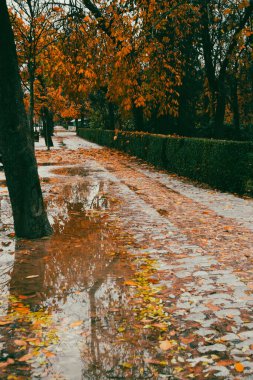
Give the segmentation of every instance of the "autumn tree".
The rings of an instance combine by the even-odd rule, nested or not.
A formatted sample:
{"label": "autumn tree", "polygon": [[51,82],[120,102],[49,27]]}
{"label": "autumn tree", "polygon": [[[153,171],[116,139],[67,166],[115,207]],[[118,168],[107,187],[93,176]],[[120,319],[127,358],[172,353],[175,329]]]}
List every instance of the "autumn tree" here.
{"label": "autumn tree", "polygon": [[53,6],[53,5],[46,1],[36,0],[11,0],[12,19],[19,55],[20,64],[25,75],[27,72],[27,88],[29,92],[29,123],[33,136],[34,124],[34,111],[35,91],[34,86],[36,78],[36,72],[40,59],[41,54],[52,44],[59,38],[58,31],[61,25],[61,21],[64,13],[60,7]]}
{"label": "autumn tree", "polygon": [[[251,24],[252,14],[252,0],[239,0],[229,3],[224,0],[210,0],[204,3],[197,0],[167,0],[163,2],[156,0],[135,0],[127,1],[113,0],[109,2],[86,0],[51,0],[50,5],[56,14],[51,17],[55,19],[62,14],[62,23],[53,40],[44,37],[43,42],[48,41],[47,49],[38,50],[35,75],[35,90],[38,103],[51,94],[55,94],[56,101],[54,107],[56,113],[71,118],[83,118],[85,114],[94,108],[94,113],[100,112],[106,127],[114,128],[116,119],[127,120],[132,116],[135,129],[167,133],[172,131],[185,134],[198,133],[194,126],[212,125],[217,136],[222,134],[222,128],[224,121],[234,124],[239,131],[241,120],[251,122],[245,110],[250,108],[250,103],[245,100],[240,90],[244,78],[249,78],[251,55],[250,40],[252,36]],[[46,91],[42,94],[40,81],[36,81],[36,76],[42,78]],[[22,20],[24,25],[29,23]]]}
{"label": "autumn tree", "polygon": [[[92,66],[97,78],[97,84],[102,90],[106,89],[106,96],[110,104],[119,106],[124,113],[132,112],[135,120],[136,129],[144,130],[144,118],[151,118],[155,113],[158,117],[165,114],[169,114],[173,117],[178,116],[178,89],[182,82],[184,60],[179,47],[181,38],[191,34],[191,28],[194,17],[195,8],[190,5],[185,1],[167,1],[163,3],[156,1],[142,1],[120,2],[116,0],[109,3],[85,1],[68,4],[75,8],[77,12],[88,12],[88,17],[84,18],[84,22],[80,29],[88,22],[89,26],[85,36],[85,44],[95,61]],[[96,45],[92,47],[91,36]]]}

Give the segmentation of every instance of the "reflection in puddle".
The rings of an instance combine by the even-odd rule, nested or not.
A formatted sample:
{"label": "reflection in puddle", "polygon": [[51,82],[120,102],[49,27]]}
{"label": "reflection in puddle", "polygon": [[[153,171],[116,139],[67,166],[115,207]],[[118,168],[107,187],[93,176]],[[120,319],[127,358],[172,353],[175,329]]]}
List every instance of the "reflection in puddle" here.
{"label": "reflection in puddle", "polygon": [[62,163],[56,162],[58,163],[52,162],[43,162],[38,164],[40,165],[38,166],[53,166],[61,164]]}
{"label": "reflection in puddle", "polygon": [[77,167],[73,166],[75,167],[69,167],[59,168],[52,170],[52,172],[59,175],[70,176],[82,176],[84,177],[88,175],[88,170],[82,167]]}
{"label": "reflection in puddle", "polygon": [[[133,288],[124,285],[124,278],[131,278],[133,274],[133,260],[125,254],[125,247],[129,242],[129,238],[116,225],[112,218],[113,204],[107,195],[109,184],[98,179],[82,178],[80,173],[88,173],[79,171],[77,176],[69,182],[59,180],[53,182],[51,191],[54,197],[49,197],[47,207],[55,233],[52,237],[35,241],[15,240],[9,233],[7,226],[3,227],[4,235],[0,256],[2,262],[0,287],[0,374],[3,379],[11,375],[18,379],[33,379],[37,378],[56,379],[151,379],[157,378],[154,368],[148,364],[148,358],[158,356],[155,348],[151,348],[147,338],[148,333],[141,331],[135,319],[135,309]],[[76,175],[72,168],[64,170],[64,175]],[[168,374],[164,368],[163,373]]]}

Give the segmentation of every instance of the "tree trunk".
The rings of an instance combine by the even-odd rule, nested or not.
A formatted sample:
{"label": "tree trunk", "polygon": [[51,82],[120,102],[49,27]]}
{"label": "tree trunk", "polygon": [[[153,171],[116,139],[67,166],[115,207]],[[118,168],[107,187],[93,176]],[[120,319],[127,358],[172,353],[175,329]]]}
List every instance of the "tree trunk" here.
{"label": "tree trunk", "polygon": [[7,8],[6,0],[0,0],[0,135],[2,150],[4,169],[12,207],[16,236],[27,238],[37,238],[51,234],[52,230],[45,211],[43,201],[31,135],[25,111],[20,77],[18,69],[18,64],[14,39]]}
{"label": "tree trunk", "polygon": [[77,118],[75,120],[76,132],[78,133],[79,126],[79,122]]}
{"label": "tree trunk", "polygon": [[34,135],[34,82],[35,80],[34,67],[33,63],[29,62],[28,66],[29,76],[29,88],[30,92],[29,109],[29,123],[32,139]]}
{"label": "tree trunk", "polygon": [[108,104],[108,110],[109,122],[108,124],[109,130],[114,130],[115,128],[115,118],[114,105],[113,103],[109,101]]}
{"label": "tree trunk", "polygon": [[[80,127],[81,129],[85,127],[84,124],[84,114],[82,111],[80,117],[81,118]],[[78,134],[78,129],[77,132]]]}
{"label": "tree trunk", "polygon": [[53,116],[49,109],[45,106],[44,105],[41,109],[41,114],[43,125],[43,134],[45,141],[45,143],[49,151],[53,144],[52,138],[54,125],[53,120]]}
{"label": "tree trunk", "polygon": [[224,129],[225,110],[226,108],[226,96],[225,85],[223,81],[220,81],[218,85],[218,89],[216,97],[216,108],[214,121],[214,125],[215,129],[214,132],[216,137],[220,137],[223,135]]}
{"label": "tree trunk", "polygon": [[144,107],[135,107],[133,104],[133,108],[132,110],[135,127],[135,130],[138,131],[145,131],[144,115],[143,108]]}
{"label": "tree trunk", "polygon": [[232,95],[231,93],[232,101],[233,120],[233,124],[235,129],[239,134],[240,128],[240,114],[239,110],[238,91],[238,87],[237,78],[233,78],[233,83],[231,84],[232,90]]}

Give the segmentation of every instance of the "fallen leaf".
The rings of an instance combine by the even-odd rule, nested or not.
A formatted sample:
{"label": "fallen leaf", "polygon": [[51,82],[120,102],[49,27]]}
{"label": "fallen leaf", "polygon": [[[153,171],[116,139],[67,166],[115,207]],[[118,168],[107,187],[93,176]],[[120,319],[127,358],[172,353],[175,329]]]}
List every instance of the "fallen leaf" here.
{"label": "fallen leaf", "polygon": [[165,341],[161,341],[159,346],[161,347],[159,348],[163,350],[166,351],[172,348],[173,346],[173,345],[170,341],[166,340]]}
{"label": "fallen leaf", "polygon": [[137,283],[133,281],[129,280],[130,281],[126,281],[125,280],[124,285],[131,286],[137,286]]}
{"label": "fallen leaf", "polygon": [[29,340],[29,344],[33,346],[43,346],[44,345],[41,341],[40,339],[36,338],[32,339],[34,340]]}
{"label": "fallen leaf", "polygon": [[28,299],[28,296],[20,295],[17,297],[20,299],[24,299],[22,300]]}
{"label": "fallen leaf", "polygon": [[221,308],[211,303],[205,303],[205,307],[206,305],[210,310],[215,311],[219,311],[220,309]]}
{"label": "fallen leaf", "polygon": [[216,365],[219,366],[229,366],[233,364],[233,361],[231,360],[221,360],[217,362]]}
{"label": "fallen leaf", "polygon": [[243,372],[244,370],[244,365],[242,363],[238,362],[237,364],[236,362],[234,366],[236,371],[239,372]]}
{"label": "fallen leaf", "polygon": [[223,227],[225,231],[229,231],[228,232],[233,230],[234,228],[231,226],[225,226]]}
{"label": "fallen leaf", "polygon": [[11,321],[6,321],[2,320],[2,322],[0,319],[0,326],[2,326],[7,325],[11,323]]}
{"label": "fallen leaf", "polygon": [[39,277],[39,275],[29,275],[31,276],[27,276],[26,279],[29,279]]}
{"label": "fallen leaf", "polygon": [[42,351],[45,355],[47,358],[54,357],[55,357],[55,354],[50,351],[43,349]]}
{"label": "fallen leaf", "polygon": [[149,364],[157,365],[166,366],[168,365],[168,362],[166,361],[161,361],[154,359],[145,359],[144,361]]}
{"label": "fallen leaf", "polygon": [[133,367],[133,365],[131,363],[125,362],[121,364],[121,367],[129,369]]}
{"label": "fallen leaf", "polygon": [[151,326],[164,330],[166,330],[168,328],[167,324],[163,323],[155,323]]}
{"label": "fallen leaf", "polygon": [[27,354],[18,359],[19,362],[24,362],[29,360],[33,358],[33,355],[31,354]]}
{"label": "fallen leaf", "polygon": [[8,360],[6,362],[0,363],[0,368],[4,368],[11,364],[14,364],[14,360],[10,358],[8,358]]}
{"label": "fallen leaf", "polygon": [[26,346],[27,344],[27,342],[23,340],[14,340],[14,343],[18,346]]}
{"label": "fallen leaf", "polygon": [[151,278],[149,278],[148,281],[149,282],[153,284],[155,284],[159,283],[159,280]]}
{"label": "fallen leaf", "polygon": [[182,343],[187,344],[191,343],[195,340],[194,339],[193,337],[182,337],[180,338]]}
{"label": "fallen leaf", "polygon": [[83,321],[81,320],[74,322],[70,324],[70,328],[74,328],[79,326],[82,325]]}

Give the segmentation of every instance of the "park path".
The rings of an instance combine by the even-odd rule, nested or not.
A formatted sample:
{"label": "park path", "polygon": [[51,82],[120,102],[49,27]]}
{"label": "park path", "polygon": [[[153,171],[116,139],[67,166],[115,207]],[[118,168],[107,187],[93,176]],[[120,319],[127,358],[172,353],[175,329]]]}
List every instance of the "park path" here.
{"label": "park path", "polygon": [[253,201],[195,186],[178,177],[159,170],[133,157],[83,140],[71,133],[58,128],[54,138],[55,146],[50,152],[46,151],[42,143],[36,144],[39,171],[50,220],[56,233],[50,238],[36,241],[15,240],[4,178],[0,172],[1,229],[0,256],[0,302],[0,378],[13,379],[144,379],[253,379]]}

